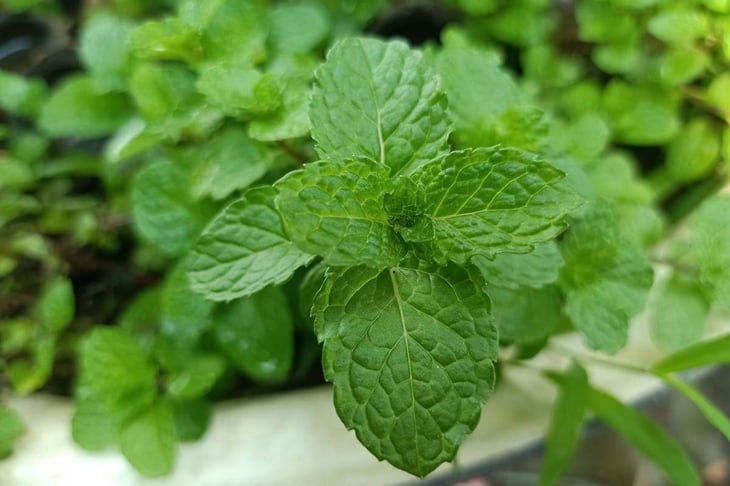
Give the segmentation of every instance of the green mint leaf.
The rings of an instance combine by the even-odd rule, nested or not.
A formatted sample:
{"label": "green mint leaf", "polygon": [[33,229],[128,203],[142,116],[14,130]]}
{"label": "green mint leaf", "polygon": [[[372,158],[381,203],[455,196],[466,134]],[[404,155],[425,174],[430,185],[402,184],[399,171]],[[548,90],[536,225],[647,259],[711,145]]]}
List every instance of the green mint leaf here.
{"label": "green mint leaf", "polygon": [[698,267],[700,276],[699,280],[713,304],[718,305],[725,309],[730,309],[730,227],[727,223],[727,218],[730,213],[730,195],[719,195],[707,199],[692,215],[688,223],[690,228],[689,235],[683,245],[679,250],[683,252],[681,258],[690,262]]}
{"label": "green mint leaf", "polygon": [[79,43],[79,53],[81,60],[92,76],[94,86],[98,92],[117,91],[123,91],[126,87],[126,82],[130,69],[131,57],[129,51],[129,41],[134,25],[123,17],[112,15],[106,12],[97,12],[89,17],[83,24],[80,34]]}
{"label": "green mint leaf", "polygon": [[700,486],[701,480],[692,461],[676,442],[654,423],[633,408],[628,407],[608,394],[596,389],[590,389],[588,395],[588,406],[603,420],[642,452],[664,471],[673,484],[691,486]]}
{"label": "green mint leaf", "polygon": [[[179,343],[192,344],[212,325],[212,315],[215,303],[190,289],[190,284],[187,277],[187,260],[183,261],[170,271],[162,289],[161,302],[156,302],[152,305],[162,306],[162,312],[160,326],[161,333]],[[149,309],[144,309],[141,317],[156,323],[157,319],[150,319]]]}
{"label": "green mint leaf", "polygon": [[499,332],[500,339],[506,342],[533,343],[546,339],[557,329],[562,320],[562,295],[557,287],[551,285],[537,289],[526,287],[512,289],[487,285],[487,292],[492,302],[493,313]]}
{"label": "green mint leaf", "polygon": [[42,387],[47,381],[51,375],[56,348],[56,340],[53,335],[45,334],[35,335],[33,340],[29,345],[27,351],[29,355],[26,359],[19,358],[12,361],[8,366],[8,374],[12,385],[15,391],[20,394],[28,394]]}
{"label": "green mint leaf", "polygon": [[49,283],[42,295],[38,307],[38,311],[41,322],[45,328],[54,333],[59,333],[70,324],[74,317],[75,309],[74,293],[71,281],[63,277],[59,277]]}
{"label": "green mint leaf", "polygon": [[80,352],[80,386],[79,393],[81,397],[91,396],[101,398],[106,413],[121,418],[129,418],[150,406],[154,402],[156,395],[156,372],[132,337],[124,331],[111,328],[97,327],[88,334],[84,340]]}
{"label": "green mint leaf", "polygon": [[80,398],[76,402],[76,406],[71,421],[71,431],[74,442],[83,448],[92,451],[100,450],[118,443],[121,421],[119,417],[108,413],[102,398],[89,396]]}
{"label": "green mint leaf", "polygon": [[352,38],[340,41],[329,51],[326,62],[317,70],[315,87],[311,107],[312,134],[322,158],[338,160],[362,156],[391,168],[393,173],[411,170],[431,160],[444,152],[451,127],[446,114],[446,97],[440,89],[438,79],[423,60],[421,53],[412,50],[403,42]]}
{"label": "green mint leaf", "polygon": [[228,115],[243,119],[249,118],[253,115],[259,116],[272,113],[279,107],[282,101],[282,94],[285,82],[272,73],[263,73],[254,67],[223,63],[212,65],[202,71],[197,83],[198,90],[205,95],[208,101]]}
{"label": "green mint leaf", "polygon": [[589,347],[611,353],[616,352],[624,346],[627,340],[629,320],[643,309],[648,297],[648,293],[653,281],[653,272],[650,261],[640,246],[622,237],[617,216],[612,207],[605,204],[597,204],[588,208],[581,218],[573,221],[562,243],[562,251],[565,263],[561,271],[560,283],[567,296],[565,311],[575,326],[585,337]]}
{"label": "green mint leaf", "polygon": [[0,70],[0,108],[14,114],[25,116],[32,116],[36,115],[42,106],[48,94],[48,90],[43,80],[26,77],[13,73]]}
{"label": "green mint leaf", "polygon": [[319,5],[315,3],[298,5],[274,5],[268,13],[269,23],[269,42],[274,52],[281,54],[297,54],[306,53],[321,44],[328,35],[331,27],[327,12]]}
{"label": "green mint leaf", "polygon": [[120,434],[119,442],[121,451],[133,467],[146,476],[155,477],[167,475],[172,471],[174,465],[176,453],[176,430],[172,411],[167,403],[159,401],[123,425]]}
{"label": "green mint leaf", "polygon": [[672,45],[691,46],[693,42],[709,34],[711,30],[710,19],[702,11],[698,10],[684,8],[684,9],[673,9],[662,10],[649,20],[647,26],[647,30],[654,36],[659,39]]}
{"label": "green mint leaf", "polygon": [[662,374],[683,371],[708,365],[730,363],[730,333],[722,336],[701,342],[678,351],[664,358],[653,366],[652,370],[657,373]]}
{"label": "green mint leaf", "polygon": [[519,102],[520,96],[517,86],[511,78],[500,66],[500,58],[496,53],[474,47],[463,38],[452,34],[444,37],[444,47],[426,58],[440,76],[448,99],[448,108],[455,125],[455,137],[461,147],[473,147],[493,144],[489,138],[491,127],[506,110]]}
{"label": "green mint leaf", "polygon": [[709,309],[708,303],[695,279],[690,279],[674,273],[659,288],[658,293],[652,300],[650,308],[651,334],[654,342],[663,349],[673,351],[686,347],[701,339],[705,331]]}
{"label": "green mint leaf", "polygon": [[178,161],[163,159],[152,163],[135,174],[131,188],[132,210],[135,228],[143,238],[153,244],[162,252],[171,256],[180,256],[190,248],[213,212],[213,205],[204,201],[194,201],[190,190],[191,168]]}
{"label": "green mint leaf", "polygon": [[202,54],[202,49],[199,31],[179,18],[171,17],[160,20],[149,21],[139,26],[132,32],[130,40],[130,49],[138,58],[145,59],[168,60],[174,61],[178,60],[190,63],[196,63]]}
{"label": "green mint leaf", "polygon": [[195,441],[201,439],[208,428],[211,416],[211,408],[210,403],[205,400],[180,401],[170,402],[174,418],[177,437],[178,441]]}
{"label": "green mint leaf", "polygon": [[231,126],[217,133],[200,146],[193,149],[191,155],[198,160],[198,167],[195,172],[195,178],[192,189],[193,193],[196,197],[209,196],[214,199],[219,200],[227,197],[237,190],[246,188],[264,176],[270,167],[272,160],[272,155],[265,145],[251,139],[243,128]]}
{"label": "green mint leaf", "polygon": [[294,351],[294,326],[289,304],[281,288],[270,286],[252,295],[219,306],[215,316],[215,327],[213,331],[217,342],[224,355],[240,369],[255,380],[274,382],[285,380],[291,370]]}
{"label": "green mint leaf", "polygon": [[540,485],[547,486],[555,484],[569,464],[577,447],[587,404],[589,386],[586,371],[581,367],[574,363],[568,371],[562,375],[559,381],[560,388],[558,397],[554,407],[546,438],[545,455],[543,461],[540,479]]}
{"label": "green mint leaf", "polygon": [[204,294],[207,298],[218,301],[226,301],[255,293],[267,286],[284,282],[291,277],[296,269],[312,260],[313,256],[298,249],[287,237],[283,230],[280,216],[274,206],[274,190],[267,187],[248,189],[241,200],[228,206],[208,225],[195,245],[188,268],[191,287],[194,291]]}
{"label": "green mint leaf", "polygon": [[289,173],[273,185],[277,192],[276,203],[286,232],[294,243],[304,251],[322,256],[326,264],[336,266],[366,264],[384,267],[397,264],[405,253],[405,247],[389,224],[389,217],[383,206],[382,195],[389,187],[388,171],[386,167],[363,160],[352,160],[346,163],[338,163],[326,161],[308,164],[302,169]]}
{"label": "green mint leaf", "polygon": [[472,258],[471,262],[477,267],[488,284],[515,289],[523,286],[539,288],[558,280],[560,269],[564,262],[562,255],[555,241],[549,241],[535,246],[532,252],[523,254],[504,253],[496,254],[492,260],[482,255],[477,255]]}
{"label": "green mint leaf", "polygon": [[481,406],[493,388],[495,376],[493,362],[497,357],[497,332],[489,316],[489,300],[470,274],[459,268],[451,266],[434,270],[400,267],[378,270],[360,265],[329,274],[315,301],[317,336],[324,344],[323,364],[326,378],[334,383],[335,408],[348,429],[355,429],[358,438],[375,456],[415,475],[425,476],[443,462],[452,460],[464,437],[473,430],[479,418]]}
{"label": "green mint leaf", "polygon": [[190,356],[183,366],[171,372],[167,384],[167,390],[170,396],[176,400],[186,400],[200,397],[206,394],[215,384],[222,375],[225,370],[225,362],[221,357],[211,354],[200,354],[198,355]]}
{"label": "green mint leaf", "polygon": [[253,119],[249,125],[249,134],[251,138],[266,142],[276,141],[307,136],[310,130],[309,107],[311,92],[308,81],[295,81],[289,80],[282,96],[281,106],[273,113]]}
{"label": "green mint leaf", "polygon": [[669,144],[667,150],[666,167],[671,177],[678,181],[692,181],[701,179],[713,171],[720,155],[720,130],[704,118],[697,118],[688,122]]}
{"label": "green mint leaf", "polygon": [[38,122],[41,129],[47,134],[55,137],[72,136],[92,138],[111,134],[125,123],[132,114],[131,107],[126,96],[116,93],[99,94],[95,92],[93,78],[86,76],[78,75],[65,79],[51,95],[48,101],[42,108]]}
{"label": "green mint leaf", "polygon": [[706,419],[730,441],[730,418],[720,409],[716,406],[697,389],[688,383],[680,379],[670,375],[664,375],[660,377],[667,383],[693,402],[697,407]]}
{"label": "green mint leaf", "polygon": [[443,251],[450,260],[463,265],[476,255],[491,257],[500,252],[527,253],[536,245],[552,239],[565,229],[564,217],[580,203],[578,197],[557,183],[565,176],[562,172],[533,155],[518,149],[493,147],[453,152],[445,157],[422,167],[412,177],[423,185],[429,197],[427,213],[431,216],[421,224],[400,233],[408,241],[427,241],[432,238],[435,246]]}
{"label": "green mint leaf", "polygon": [[25,427],[21,418],[16,412],[9,408],[4,406],[0,406],[0,459],[3,459],[12,453],[15,441],[23,435]]}

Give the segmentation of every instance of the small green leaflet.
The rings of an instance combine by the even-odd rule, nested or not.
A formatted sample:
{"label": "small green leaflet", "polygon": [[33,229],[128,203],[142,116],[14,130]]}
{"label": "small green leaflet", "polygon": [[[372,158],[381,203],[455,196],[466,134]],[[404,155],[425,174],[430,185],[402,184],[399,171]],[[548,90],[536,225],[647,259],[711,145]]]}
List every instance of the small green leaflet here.
{"label": "small green leaflet", "polygon": [[149,408],[122,426],[119,439],[120,449],[129,462],[139,471],[146,476],[154,477],[166,475],[172,471],[177,450],[177,437],[173,415],[169,405],[159,400]]}
{"label": "small green leaflet", "polygon": [[21,418],[15,411],[4,406],[0,406],[0,460],[11,454],[13,450],[13,446],[16,440],[24,434],[25,427]]}
{"label": "small green leaflet", "polygon": [[299,250],[285,235],[279,215],[274,207],[274,190],[269,187],[249,189],[241,199],[225,208],[206,228],[194,248],[189,267],[189,276],[192,289],[215,301],[226,301],[252,294],[271,284],[281,283],[289,279],[296,269],[310,261],[314,257]]}
{"label": "small green leaflet", "polygon": [[472,275],[457,267],[452,266],[435,269],[396,267],[380,270],[361,266],[338,270],[330,274],[315,300],[315,330],[320,340],[324,341],[323,365],[326,378],[334,383],[335,404],[338,414],[348,428],[355,430],[359,440],[377,457],[418,476],[425,476],[443,462],[452,460],[464,437],[472,431],[479,419],[481,406],[493,388],[495,376],[493,362],[497,357],[498,341],[496,329],[489,315],[489,301]]}
{"label": "small green leaflet", "polygon": [[546,448],[541,473],[540,484],[544,486],[553,485],[559,478],[569,463],[577,446],[585,412],[589,387],[587,374],[582,367],[574,363],[572,367],[559,379],[560,391],[555,405],[546,439]]}
{"label": "small green leaflet", "polygon": [[273,185],[277,191],[276,205],[281,215],[286,232],[294,243],[304,251],[322,256],[326,264],[336,266],[365,264],[383,267],[397,264],[405,254],[405,247],[389,224],[389,218],[384,208],[382,194],[389,186],[387,168],[363,159],[343,163],[324,161],[306,165],[304,169],[291,172]]}
{"label": "small green leaflet", "polygon": [[429,199],[426,211],[430,216],[401,234],[408,241],[426,241],[433,239],[434,245],[445,253],[449,259],[462,265],[476,255],[485,255],[491,257],[500,252],[525,253],[531,251],[535,245],[550,240],[565,229],[564,217],[581,203],[579,197],[558,184],[565,177],[562,172],[528,152],[511,148],[490,147],[453,152],[439,160],[424,166],[412,175],[414,180],[424,186]]}
{"label": "small green leaflet", "polygon": [[38,307],[38,312],[41,322],[45,328],[54,333],[59,333],[69,325],[74,318],[75,310],[74,290],[71,281],[64,277],[59,277],[49,283],[42,295]]}
{"label": "small green leaflet", "polygon": [[534,247],[533,251],[525,254],[505,253],[498,254],[491,260],[481,255],[474,256],[471,261],[480,271],[485,280],[490,284],[515,289],[524,286],[535,288],[539,288],[558,280],[560,268],[565,262],[555,241],[548,241]]}
{"label": "small green leaflet", "polygon": [[676,442],[672,439],[658,426],[633,408],[628,407],[608,394],[596,389],[590,389],[588,393],[588,405],[598,416],[641,451],[665,472],[673,484],[685,486],[700,486],[701,481],[692,461]]}
{"label": "small green leaflet", "polygon": [[317,70],[315,87],[310,110],[312,125],[312,136],[323,159],[344,159],[360,155],[391,168],[393,173],[406,172],[441,155],[446,147],[451,125],[446,112],[446,96],[441,90],[438,79],[424,61],[420,52],[411,50],[405,43],[398,41],[386,42],[374,39],[350,38],[339,42],[329,51],[326,62]]}

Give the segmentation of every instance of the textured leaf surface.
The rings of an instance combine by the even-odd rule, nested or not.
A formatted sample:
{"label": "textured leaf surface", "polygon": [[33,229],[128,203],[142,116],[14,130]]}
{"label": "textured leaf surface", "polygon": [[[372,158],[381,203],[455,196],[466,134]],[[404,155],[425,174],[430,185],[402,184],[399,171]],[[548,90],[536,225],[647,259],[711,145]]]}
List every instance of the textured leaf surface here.
{"label": "textured leaf surface", "polygon": [[345,39],[334,46],[328,54],[326,63],[317,71],[315,89],[311,105],[312,135],[323,158],[340,159],[363,156],[391,168],[394,173],[425,163],[443,152],[451,128],[446,112],[446,98],[440,89],[438,80],[423,60],[420,53],[410,50],[405,43],[398,41],[386,42],[373,39]]}
{"label": "textured leaf surface", "polygon": [[296,269],[310,261],[314,257],[299,250],[285,235],[280,218],[273,204],[274,192],[271,188],[255,188],[247,191],[242,199],[226,207],[206,228],[194,248],[189,267],[189,276],[192,289],[213,300],[224,301],[252,294],[271,284],[281,283],[288,279]]}
{"label": "textured leaf surface", "polygon": [[665,350],[672,351],[686,347],[699,340],[703,335],[706,327],[709,310],[708,304],[696,280],[674,274],[660,288],[651,305],[651,334],[655,343]]}
{"label": "textured leaf surface", "polygon": [[144,238],[166,254],[178,257],[190,248],[210,216],[212,206],[203,202],[194,201],[190,189],[190,171],[179,163],[165,159],[154,162],[135,174],[131,187],[132,209],[135,227]]}
{"label": "textured leaf surface", "polygon": [[144,475],[154,477],[169,474],[172,470],[174,464],[176,452],[176,433],[174,419],[170,408],[165,402],[157,402],[151,407],[133,419],[122,427],[120,435],[120,447],[123,454],[134,467]]}
{"label": "textured leaf surface", "polygon": [[526,253],[532,250],[533,246],[553,238],[565,229],[563,218],[579,204],[578,198],[558,184],[565,174],[531,154],[516,149],[492,147],[454,152],[436,162],[426,165],[414,174],[414,179],[422,184],[429,197],[427,213],[431,215],[401,234],[408,240],[422,241],[431,239],[454,262],[463,264],[476,254],[492,256],[500,252]]}
{"label": "textured leaf surface", "polygon": [[648,457],[665,472],[674,485],[699,486],[701,481],[692,461],[677,443],[672,439],[659,427],[635,409],[628,407],[608,394],[596,389],[590,389],[588,395],[588,405],[597,415]]}
{"label": "textured leaf surface", "polygon": [[464,437],[472,431],[478,420],[481,408],[494,384],[493,360],[497,357],[497,332],[490,318],[488,299],[465,271],[451,266],[431,271],[421,269],[397,267],[379,271],[361,265],[331,274],[316,299],[316,329],[319,339],[325,341],[323,362],[326,378],[334,383],[336,410],[348,429],[355,429],[358,439],[377,457],[416,475],[424,476],[443,462],[451,460]]}
{"label": "textured leaf surface", "polygon": [[387,168],[365,161],[352,160],[347,163],[321,162],[309,164],[303,169],[290,173],[275,184],[277,192],[276,205],[281,215],[286,232],[295,244],[304,251],[322,256],[327,264],[337,266],[364,264],[384,267],[397,264],[405,252],[404,246],[390,226],[381,195],[388,186]]}
{"label": "textured leaf surface", "polygon": [[137,344],[128,333],[117,329],[107,328],[96,328],[87,336],[82,345],[80,359],[81,374],[80,379],[81,395],[102,398],[105,412],[123,418],[135,415],[154,401],[156,394],[156,372],[148,361]]}
{"label": "textured leaf surface", "polygon": [[570,462],[578,442],[587,404],[588,387],[588,378],[584,369],[575,364],[560,378],[560,388],[558,397],[554,407],[546,440],[546,445],[540,480],[541,485],[554,485]]}
{"label": "textured leaf surface", "polygon": [[251,296],[242,298],[220,306],[216,314],[215,337],[224,355],[240,369],[252,378],[261,381],[284,381],[291,369],[294,352],[294,329],[290,306],[281,289],[277,287],[269,287]]}
{"label": "textured leaf surface", "polygon": [[516,288],[523,286],[538,288],[558,280],[560,267],[565,263],[557,245],[553,240],[536,246],[532,252],[524,254],[506,253],[497,254],[492,260],[480,255],[473,257],[472,262],[480,271],[485,280],[490,284],[510,288]]}
{"label": "textured leaf surface", "polygon": [[562,247],[565,264],[561,272],[561,286],[567,295],[566,312],[575,326],[585,337],[589,347],[611,353],[619,350],[626,344],[629,320],[643,309],[648,297],[648,293],[653,281],[653,272],[651,264],[642,248],[622,237],[617,217],[610,206],[598,205],[591,207],[580,219],[572,222],[570,230],[564,238]]}

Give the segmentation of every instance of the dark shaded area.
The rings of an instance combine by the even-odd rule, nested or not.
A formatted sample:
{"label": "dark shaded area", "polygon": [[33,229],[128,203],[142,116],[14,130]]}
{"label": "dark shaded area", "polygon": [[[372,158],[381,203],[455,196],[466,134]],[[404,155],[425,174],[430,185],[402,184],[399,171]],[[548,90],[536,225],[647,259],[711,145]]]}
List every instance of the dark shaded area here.
{"label": "dark shaded area", "polygon": [[427,3],[423,4],[407,4],[393,8],[371,22],[366,28],[366,32],[389,38],[393,37],[406,39],[412,45],[421,45],[427,42],[440,43],[440,36],[443,29],[449,24],[458,20],[459,16],[457,12],[437,3]]}

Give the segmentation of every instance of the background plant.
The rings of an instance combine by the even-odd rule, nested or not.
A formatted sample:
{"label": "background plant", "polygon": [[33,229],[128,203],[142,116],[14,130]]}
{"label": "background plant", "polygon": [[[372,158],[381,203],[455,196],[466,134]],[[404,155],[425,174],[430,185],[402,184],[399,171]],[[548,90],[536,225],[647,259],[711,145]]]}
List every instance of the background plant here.
{"label": "background plant", "polygon": [[[714,194],[727,178],[728,134],[724,79],[728,6],[721,2],[597,1],[450,2],[454,23],[420,53],[401,44],[352,39],[336,45],[324,66],[315,71],[328,45],[361,31],[367,21],[387,32],[386,3],[150,2],[117,1],[84,16],[76,42],[83,70],[46,80],[4,72],[0,80],[5,139],[1,188],[3,296],[0,331],[3,375],[16,392],[63,388],[78,363],[77,410],[72,424],[75,440],[90,450],[116,444],[138,470],[154,476],[173,468],[176,442],[204,434],[212,401],[240,388],[240,373],[268,388],[285,380],[301,381],[320,357],[315,335],[324,342],[324,375],[335,384],[335,404],[342,419],[376,455],[420,476],[453,457],[493,386],[498,344],[522,361],[536,355],[556,333],[577,329],[591,348],[613,353],[626,345],[629,319],[646,307],[656,265],[668,271],[649,303],[653,337],[670,352],[702,337],[709,313],[728,309],[728,197]],[[697,484],[697,476],[682,449],[648,421],[591,385],[578,363],[567,372],[547,371],[560,390],[548,439],[543,481],[550,484],[565,467],[586,410],[599,414],[657,462],[677,484]],[[728,360],[724,339],[683,350],[650,370],[688,395],[727,436],[727,420],[671,372]],[[21,429],[11,410],[1,409],[0,424],[6,451]],[[15,8],[54,9],[47,2],[16,2]],[[422,380],[444,391],[434,397],[419,388]],[[423,351],[410,358],[409,342]],[[370,320],[381,331],[367,335]],[[103,280],[106,292],[92,291]]]}

